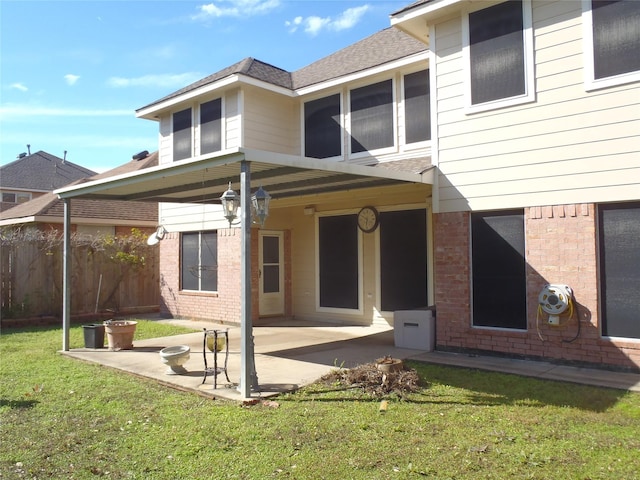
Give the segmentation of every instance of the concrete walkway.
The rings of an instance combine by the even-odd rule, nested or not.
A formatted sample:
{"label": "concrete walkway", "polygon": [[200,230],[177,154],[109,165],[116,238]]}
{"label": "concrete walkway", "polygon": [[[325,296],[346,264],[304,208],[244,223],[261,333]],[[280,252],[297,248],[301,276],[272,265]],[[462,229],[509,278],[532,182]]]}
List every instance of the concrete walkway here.
{"label": "concrete walkway", "polygon": [[[314,324],[279,319],[268,324],[261,322],[259,326],[254,326],[255,362],[260,389],[251,398],[267,397],[296,389],[313,382],[337,367],[347,368],[374,361],[386,355],[396,358],[516,374],[545,379],[573,382],[640,392],[640,374],[623,373],[555,365],[548,363],[438,352],[429,352],[395,347],[393,329],[387,326],[350,326],[320,323]],[[149,378],[171,387],[194,392],[210,397],[238,401],[244,400],[237,388],[240,375],[240,326],[221,325],[202,321],[177,320],[157,320],[193,328],[199,332],[174,336],[135,341],[133,350],[111,351],[107,349],[75,349],[62,353],[71,357],[125,371],[138,376]],[[213,377],[209,376],[203,385],[203,328],[212,329],[229,328],[229,357],[227,369],[230,382],[221,373],[217,379],[217,389],[213,389]],[[191,349],[190,358],[185,365],[187,373],[183,375],[167,375],[167,365],[161,362],[159,353],[162,348],[175,345],[188,345]],[[207,351],[209,366],[213,364],[212,354]],[[218,358],[219,366],[224,360],[224,351]]]}

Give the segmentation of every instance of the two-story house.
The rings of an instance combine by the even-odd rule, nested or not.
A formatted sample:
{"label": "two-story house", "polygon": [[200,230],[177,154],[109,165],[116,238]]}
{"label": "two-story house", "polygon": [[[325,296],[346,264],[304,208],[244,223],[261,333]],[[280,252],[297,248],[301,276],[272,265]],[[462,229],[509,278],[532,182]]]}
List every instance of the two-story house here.
{"label": "two-story house", "polygon": [[[489,1],[421,0],[392,15],[392,25],[429,44],[432,119],[432,162],[438,168],[437,193],[434,197],[434,251],[438,349],[478,351],[640,368],[640,40],[640,1],[545,0]],[[545,308],[546,283],[570,288],[574,298],[566,305],[560,288],[552,300],[567,310],[558,319],[548,315]]]}
{"label": "two-story house", "polygon": [[[292,73],[249,58],[144,107],[136,114],[159,123],[159,166],[154,171],[58,191],[62,198],[111,198],[161,201],[159,221],[167,231],[160,243],[163,308],[167,314],[238,322],[241,269],[240,230],[223,218],[218,201],[229,183],[238,191],[241,162],[250,163],[253,188],[261,186],[271,194],[271,209],[265,224],[250,235],[252,317],[293,316],[300,321],[327,320],[357,324],[392,323],[395,311],[436,305],[436,347],[441,350],[489,353],[640,369],[640,252],[639,82],[639,1],[604,2],[552,0],[491,1],[421,0],[391,15],[391,27]],[[558,316],[546,311],[557,305]]]}

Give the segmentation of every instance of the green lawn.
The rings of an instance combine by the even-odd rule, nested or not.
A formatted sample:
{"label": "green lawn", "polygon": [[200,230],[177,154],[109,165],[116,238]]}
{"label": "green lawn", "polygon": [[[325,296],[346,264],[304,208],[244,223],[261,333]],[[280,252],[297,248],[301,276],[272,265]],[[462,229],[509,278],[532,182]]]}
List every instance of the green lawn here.
{"label": "green lawn", "polygon": [[[390,398],[387,412],[379,412],[380,402],[355,389],[319,384],[276,398],[278,405],[264,403],[247,407],[177,391],[129,375],[60,355],[61,329],[3,330],[0,340],[0,479],[28,478],[253,479],[416,479],[640,479],[640,394],[433,365],[413,364],[425,385],[421,391],[405,399]],[[135,339],[183,333],[185,329],[140,321]],[[71,329],[71,348],[83,346],[81,326]]]}

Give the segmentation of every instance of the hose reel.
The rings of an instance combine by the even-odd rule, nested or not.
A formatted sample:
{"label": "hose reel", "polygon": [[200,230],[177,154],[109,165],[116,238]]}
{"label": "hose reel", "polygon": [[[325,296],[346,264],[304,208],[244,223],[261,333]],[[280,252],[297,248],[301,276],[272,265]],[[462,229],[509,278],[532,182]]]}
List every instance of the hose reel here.
{"label": "hose reel", "polygon": [[573,312],[573,306],[572,302],[573,294],[572,288],[567,285],[557,284],[547,284],[542,289],[538,297],[539,305],[539,309],[543,311],[549,315],[547,324],[556,326],[560,325],[560,315],[569,310],[569,317]]}

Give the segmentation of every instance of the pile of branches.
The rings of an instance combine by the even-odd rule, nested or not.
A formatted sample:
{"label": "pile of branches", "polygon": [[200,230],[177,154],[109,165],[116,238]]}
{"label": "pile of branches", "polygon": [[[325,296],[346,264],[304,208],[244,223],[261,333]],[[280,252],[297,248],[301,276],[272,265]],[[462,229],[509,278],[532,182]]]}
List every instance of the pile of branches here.
{"label": "pile of branches", "polygon": [[336,386],[352,389],[361,389],[364,393],[376,398],[383,398],[394,394],[400,397],[410,393],[416,392],[421,388],[420,383],[420,379],[415,369],[404,369],[393,372],[383,372],[379,370],[376,363],[368,363],[349,369],[336,369],[320,378],[320,382],[327,385]]}

